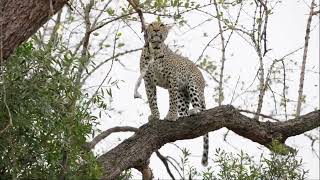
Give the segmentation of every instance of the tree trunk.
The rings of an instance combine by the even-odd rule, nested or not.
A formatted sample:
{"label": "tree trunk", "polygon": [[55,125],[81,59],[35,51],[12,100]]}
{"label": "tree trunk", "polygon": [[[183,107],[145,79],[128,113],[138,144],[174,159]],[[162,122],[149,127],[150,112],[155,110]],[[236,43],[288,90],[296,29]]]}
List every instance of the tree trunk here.
{"label": "tree trunk", "polygon": [[32,35],[44,24],[48,21],[50,17],[61,9],[67,2],[67,0],[0,0],[0,55],[0,59],[6,61],[10,55],[16,47],[26,40]]}

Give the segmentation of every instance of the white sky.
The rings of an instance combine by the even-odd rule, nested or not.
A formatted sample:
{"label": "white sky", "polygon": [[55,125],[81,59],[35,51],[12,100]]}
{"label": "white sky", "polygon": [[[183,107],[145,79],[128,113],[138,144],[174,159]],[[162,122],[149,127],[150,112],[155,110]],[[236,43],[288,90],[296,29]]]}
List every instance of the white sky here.
{"label": "white sky", "polygon": [[[104,130],[114,126],[131,126],[138,127],[146,123],[149,112],[143,83],[138,91],[143,95],[143,100],[133,98],[134,85],[139,75],[139,62],[140,52],[120,57],[121,62],[128,68],[126,69],[116,64],[112,70],[110,76],[124,81],[119,83],[120,89],[113,88],[113,99],[111,105],[115,111],[110,113],[111,117],[103,115],[99,129]],[[279,58],[303,45],[307,18],[309,11],[308,7],[309,1],[288,0],[278,4],[269,19],[268,30],[268,46],[273,49],[267,54],[269,58],[265,58],[265,67],[267,71],[273,59]],[[252,82],[258,68],[258,59],[252,48],[240,36],[235,33],[227,50],[227,59],[225,69],[225,75],[230,77],[226,84],[224,105],[230,103],[231,97],[238,78],[243,82],[245,88]],[[204,25],[186,33],[188,28],[175,26],[170,33],[166,43],[193,61],[197,59],[205,45],[218,31],[216,19],[204,24]],[[306,74],[304,92],[307,96],[306,103],[303,107],[302,115],[319,107],[319,74],[310,71],[319,72],[319,17],[314,17],[312,25],[315,29],[311,33],[307,63],[308,72]],[[216,148],[220,148],[230,152],[238,152],[243,151],[256,158],[262,153],[268,154],[268,150],[260,145],[230,132],[228,136],[228,144],[223,139],[226,128],[210,133],[210,155],[212,159]],[[298,157],[302,157],[305,168],[310,170],[309,179],[319,179],[319,160],[310,149],[310,141],[303,135],[288,138],[286,144],[299,149]],[[189,149],[192,154],[190,160],[192,165],[201,171],[202,137],[194,139],[174,142],[179,146]],[[133,133],[117,133],[110,136],[96,147],[96,152],[100,154],[109,150]],[[246,93],[239,96],[232,104],[241,108],[255,111],[258,93]],[[297,99],[298,80],[300,72],[298,66],[286,66],[295,68],[292,72],[288,71],[287,75],[289,88],[287,96],[293,100]],[[213,97],[217,83],[210,79],[207,73],[203,72],[207,81],[206,96],[207,108],[218,106]],[[126,27],[122,41],[126,43],[126,48],[131,49],[141,47],[142,43],[134,32]],[[161,161],[154,154],[151,158],[151,167],[156,178],[165,179],[170,179]],[[158,103],[162,119],[166,115],[168,108],[168,94],[166,90],[158,88]],[[88,79],[87,86],[99,85],[111,65],[107,64]],[[218,37],[212,44],[214,48],[207,48],[207,54],[218,66],[221,53],[219,52],[220,42]],[[169,155],[177,158],[183,154],[172,144],[167,144],[159,150],[164,156]],[[188,23],[194,26],[206,19],[205,15],[198,13],[193,13],[186,16]],[[270,91],[266,95],[263,110],[263,114],[269,114],[275,109]],[[303,51],[301,50],[285,60],[289,64],[289,60],[294,60],[301,64]],[[136,23],[132,26],[142,39],[140,31],[140,24]],[[295,106],[295,102],[288,104],[288,112],[293,113]],[[239,23],[247,24],[248,16],[243,15]],[[276,91],[281,92],[281,85],[273,85]],[[240,83],[236,91],[236,96],[242,92]],[[138,179],[141,177],[139,172],[134,171],[134,177]],[[155,20],[151,15],[146,17],[148,22]],[[278,113],[283,114],[283,108],[278,107]],[[166,22],[172,23],[174,21],[166,18]],[[205,31],[209,37],[202,37]],[[180,47],[174,47],[175,41]],[[315,146],[319,151],[319,143]],[[277,116],[277,118],[283,119],[283,116]],[[101,60],[108,59],[101,56]],[[213,165],[211,160],[208,165]],[[251,89],[255,89],[256,83]],[[106,29],[100,30],[105,33]],[[319,133],[314,130],[314,134]]]}

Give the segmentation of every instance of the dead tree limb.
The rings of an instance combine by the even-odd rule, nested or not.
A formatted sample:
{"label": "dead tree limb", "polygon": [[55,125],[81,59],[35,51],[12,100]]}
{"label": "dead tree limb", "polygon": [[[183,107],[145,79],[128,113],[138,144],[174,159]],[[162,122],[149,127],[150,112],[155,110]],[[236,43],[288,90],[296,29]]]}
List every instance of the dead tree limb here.
{"label": "dead tree limb", "polygon": [[284,143],[288,137],[298,135],[318,127],[320,126],[320,110],[314,111],[302,116],[283,122],[260,122],[241,114],[239,111],[232,106],[226,105],[204,111],[194,116],[182,117],[174,122],[161,120],[161,121],[150,122],[140,127],[133,136],[125,140],[117,146],[101,156],[98,159],[102,166],[104,172],[103,177],[105,179],[113,179],[119,175],[122,171],[130,168],[143,167],[147,164],[152,153],[157,151],[159,148],[167,143],[179,140],[196,138],[203,135],[208,132],[217,130],[223,127],[226,127],[239,135],[269,148],[273,139],[277,139],[279,142]]}
{"label": "dead tree limb", "polygon": [[2,55],[3,60],[6,60],[9,56],[19,44],[26,40],[38,30],[43,24],[47,22],[52,15],[57,12],[66,4],[67,4],[68,0],[11,0],[1,0],[0,3],[0,41],[2,42],[2,46],[0,47],[0,51]]}

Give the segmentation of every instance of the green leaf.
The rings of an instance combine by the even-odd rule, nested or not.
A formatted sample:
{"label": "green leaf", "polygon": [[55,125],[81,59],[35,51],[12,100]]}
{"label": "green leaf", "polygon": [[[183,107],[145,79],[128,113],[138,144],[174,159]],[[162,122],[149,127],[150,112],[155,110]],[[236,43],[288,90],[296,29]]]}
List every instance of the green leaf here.
{"label": "green leaf", "polygon": [[107,8],[106,10],[108,14],[108,15],[112,16],[115,15],[115,10],[111,8]]}
{"label": "green leaf", "polygon": [[117,47],[120,48],[126,45],[124,44],[126,43],[119,43]]}

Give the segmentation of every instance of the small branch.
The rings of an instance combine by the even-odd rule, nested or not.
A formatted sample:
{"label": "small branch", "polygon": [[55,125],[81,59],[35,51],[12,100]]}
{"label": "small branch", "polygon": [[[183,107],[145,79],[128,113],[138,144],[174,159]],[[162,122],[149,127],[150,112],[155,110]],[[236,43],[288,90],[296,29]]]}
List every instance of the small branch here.
{"label": "small branch", "polygon": [[145,40],[147,37],[146,30],[146,26],[142,11],[138,4],[137,4],[132,0],[127,0],[129,3],[138,14],[139,17],[141,22],[141,32],[145,32],[144,34],[145,36]]}
{"label": "small branch", "polygon": [[282,93],[284,101],[283,105],[284,105],[285,120],[289,119],[288,118],[287,115],[288,117],[287,112],[287,105],[286,90],[286,70],[285,65],[283,60],[281,60],[282,64],[283,72],[283,91]]}
{"label": "small branch", "polygon": [[137,12],[133,12],[131,13],[125,14],[117,17],[101,24],[100,25],[95,27],[90,30],[89,29],[89,33],[91,33],[103,27],[108,24],[110,24],[110,23],[126,17],[136,13]]}
{"label": "small branch", "polygon": [[[263,7],[259,6],[259,17],[260,21],[256,22],[258,23],[257,31],[255,28],[256,18],[256,16],[254,16],[254,21],[253,30],[252,28],[253,33],[252,40],[255,46],[255,49],[258,55],[259,61],[259,90],[258,103],[255,117],[253,118],[256,120],[260,119],[259,118],[258,114],[260,114],[262,109],[263,103],[263,101],[268,81],[270,81],[267,79],[265,83],[264,67],[263,58],[266,52],[267,52],[266,47],[266,30],[268,17],[267,6],[262,0],[259,0],[260,4],[263,6],[264,10],[262,12],[262,8]],[[265,50],[263,54],[262,55],[261,44],[263,40],[264,44]],[[262,31],[262,22],[263,14],[265,14],[264,28]],[[255,29],[257,33],[257,39],[255,39]],[[258,7],[258,4],[255,5]],[[266,4],[267,2],[267,0],[266,0]]]}
{"label": "small branch", "polygon": [[170,176],[172,180],[175,180],[175,178],[170,169],[169,166],[167,158],[162,155],[159,151],[156,151],[156,153],[159,158],[163,163],[167,171],[167,172]]}
{"label": "small branch", "polygon": [[236,91],[240,78],[240,77],[239,75],[234,89],[233,90],[232,96],[231,100],[229,104],[232,104],[234,100],[235,91]]}
{"label": "small branch", "polygon": [[306,32],[305,37],[305,42],[303,56],[302,65],[300,74],[300,78],[298,94],[297,106],[296,111],[296,115],[297,117],[300,116],[301,109],[302,103],[303,97],[302,99],[303,93],[304,80],[306,63],[307,58],[308,48],[310,36],[310,28],[312,20],[313,12],[314,14],[314,9],[315,5],[314,0],[312,0],[310,9],[309,16],[307,22]]}
{"label": "small branch", "polygon": [[62,10],[57,14],[57,17],[55,23],[55,24],[52,31],[49,39],[48,43],[52,48],[52,43],[53,45],[56,41],[57,37],[57,32],[59,28],[61,22],[61,18]]}
{"label": "small branch", "polygon": [[280,120],[272,117],[273,116],[270,116],[262,114],[256,114],[256,112],[251,112],[253,111],[239,109],[239,112],[243,112],[252,114],[260,116],[264,118],[266,118],[274,120],[278,122],[280,122]]}
{"label": "small branch", "polygon": [[91,33],[90,30],[91,26],[90,17],[90,12],[94,4],[94,1],[92,0],[89,1],[91,2],[84,7],[84,17],[86,29],[85,31],[85,35],[82,42],[81,60],[80,61],[79,67],[76,78],[76,85],[80,85],[81,81],[81,78],[83,74],[83,72],[85,68],[89,62],[89,54],[88,50],[90,37]]}
{"label": "small branch", "polygon": [[91,149],[95,147],[95,145],[101,141],[102,140],[109,136],[111,134],[117,132],[135,132],[139,129],[138,128],[127,126],[121,126],[123,127],[118,126],[116,127],[114,127],[104,131],[97,136],[90,142],[89,142],[85,145],[87,149]]}
{"label": "small branch", "polygon": [[261,0],[258,0],[260,4],[265,8],[263,9],[268,9],[266,4]]}
{"label": "small branch", "polygon": [[93,68],[83,79],[81,83],[83,84],[87,79],[88,78],[98,69],[103,65],[106,63],[111,60],[127,54],[135,52],[142,50],[142,48],[136,48],[138,49],[133,49],[129,50],[119,53],[118,53],[111,57],[105,60]]}
{"label": "small branch", "polygon": [[201,61],[202,56],[203,58],[204,53],[209,46],[212,42],[214,40],[221,34],[219,33],[215,35],[206,45],[202,51],[201,55],[199,56],[195,63],[197,63],[200,59]]}
{"label": "small branch", "polygon": [[169,156],[167,156],[167,160],[174,168],[179,175],[180,177],[180,179],[184,179],[184,176],[183,176],[178,168],[178,166],[181,170],[181,167],[178,161],[175,159]]}
{"label": "small branch", "polygon": [[97,89],[96,89],[94,93],[91,97],[87,103],[86,101],[87,108],[89,108],[89,104],[90,105],[92,101],[98,93],[100,89],[103,85],[109,75],[110,74],[114,64],[115,50],[116,50],[117,36],[119,35],[117,35],[119,28],[120,24],[119,24],[116,32],[114,36],[113,47],[112,58],[113,56],[110,67],[107,73],[102,81],[99,85]]}
{"label": "small branch", "polygon": [[221,40],[221,64],[219,80],[218,93],[218,102],[219,106],[221,105],[224,98],[223,91],[223,77],[225,61],[226,60],[225,55],[225,41],[224,37],[223,32],[221,21],[221,17],[216,0],[214,0],[214,4],[217,15],[219,31],[220,36]]}

